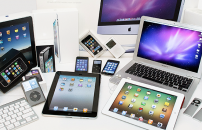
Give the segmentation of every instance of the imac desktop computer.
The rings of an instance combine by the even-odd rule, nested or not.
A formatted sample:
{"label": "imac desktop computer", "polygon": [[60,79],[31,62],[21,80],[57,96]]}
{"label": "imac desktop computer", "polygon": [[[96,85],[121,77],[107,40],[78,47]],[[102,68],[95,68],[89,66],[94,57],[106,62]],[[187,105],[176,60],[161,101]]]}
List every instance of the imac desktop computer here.
{"label": "imac desktop computer", "polygon": [[147,16],[174,21],[180,21],[182,13],[185,0],[134,0],[101,0],[99,17],[98,24],[97,33],[100,34],[114,34],[133,35],[138,33],[139,24],[140,22],[141,16]]}

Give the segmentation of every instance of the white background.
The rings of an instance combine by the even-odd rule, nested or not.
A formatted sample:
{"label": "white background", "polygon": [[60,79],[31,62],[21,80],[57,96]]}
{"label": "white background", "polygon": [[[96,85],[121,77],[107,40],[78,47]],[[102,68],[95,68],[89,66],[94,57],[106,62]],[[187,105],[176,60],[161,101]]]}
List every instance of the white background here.
{"label": "white background", "polygon": [[[136,36],[138,35],[101,35],[97,34],[97,27],[99,14],[100,4],[100,0],[81,0],[81,2],[79,3],[67,3],[69,2],[63,3],[50,3],[49,0],[37,0],[37,9],[45,9],[64,8],[77,8],[79,11],[79,36],[82,36],[86,31],[91,30],[94,32],[95,32],[95,36],[104,44],[110,37],[113,37],[116,41],[122,45],[129,45],[132,47],[124,47],[125,49],[134,48],[136,41]],[[186,0],[185,4],[185,8],[197,8],[198,6],[198,1],[200,0]],[[112,55],[108,52],[103,55],[104,56],[110,56]],[[91,56],[87,53],[79,53],[82,55]],[[132,56],[132,54],[125,54],[125,56]],[[63,0],[58,0],[61,1]],[[183,22],[183,17],[182,20]]]}
{"label": "white background", "polygon": [[[109,91],[109,86],[108,81],[110,77],[106,76],[102,76],[101,82],[100,95],[98,115],[98,118],[93,120],[81,119],[60,118],[52,117],[45,117],[40,114],[43,108],[43,104],[33,107],[39,117],[39,120],[35,122],[25,126],[20,129],[25,130],[37,130],[41,129],[54,130],[100,130],[106,129],[115,130],[124,130],[122,129],[131,130],[133,129],[138,130],[142,130],[142,128],[111,118],[102,114],[101,111],[111,95]],[[47,2],[50,0],[0,0],[1,6],[0,11],[0,15],[4,15],[8,13],[14,13],[22,11],[30,11],[33,9],[42,9],[63,8],[74,7],[79,10],[79,36],[83,33],[88,30],[92,30],[97,33],[97,27],[99,10],[100,6],[100,0],[80,0],[80,3],[67,3]],[[175,130],[202,130],[202,123],[182,113],[186,110],[183,108],[180,112],[178,119],[176,123]],[[23,91],[19,85],[5,94],[0,93],[0,105],[14,100],[19,98],[24,97]],[[121,45],[128,44],[135,44],[136,39],[136,35],[113,35],[113,36]],[[56,67],[57,70],[68,71],[74,71],[74,63],[64,64],[60,64],[56,61],[57,64]],[[48,91],[50,87],[55,73],[49,73],[47,74],[43,74],[47,83]],[[198,0],[186,0],[185,8],[193,8],[198,6]],[[192,99],[197,97],[202,99],[202,84],[201,81]],[[112,35],[98,35],[95,33],[98,39],[103,43],[112,36]],[[121,63],[118,69],[119,70],[130,61],[132,57],[128,58],[120,58]],[[101,58],[103,62],[102,67],[103,67],[108,58],[112,58],[112,56],[106,58],[102,56]],[[89,72],[91,72],[93,58],[90,58],[89,67]],[[47,95],[47,92],[44,94]]]}

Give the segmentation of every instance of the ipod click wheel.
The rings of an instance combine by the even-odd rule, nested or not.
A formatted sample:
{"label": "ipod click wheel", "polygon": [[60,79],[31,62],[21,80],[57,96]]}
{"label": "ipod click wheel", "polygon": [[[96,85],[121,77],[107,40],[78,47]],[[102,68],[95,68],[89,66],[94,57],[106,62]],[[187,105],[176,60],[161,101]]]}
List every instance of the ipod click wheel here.
{"label": "ipod click wheel", "polygon": [[36,91],[32,91],[34,92],[31,92],[30,97],[31,100],[35,102],[40,100],[41,96],[42,95],[38,92]]}

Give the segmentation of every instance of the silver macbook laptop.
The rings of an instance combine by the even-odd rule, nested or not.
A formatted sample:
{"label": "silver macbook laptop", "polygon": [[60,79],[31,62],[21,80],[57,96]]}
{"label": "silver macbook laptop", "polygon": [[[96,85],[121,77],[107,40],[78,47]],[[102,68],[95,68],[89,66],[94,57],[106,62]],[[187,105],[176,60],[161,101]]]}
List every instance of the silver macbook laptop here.
{"label": "silver macbook laptop", "polygon": [[186,107],[200,80],[202,71],[201,61],[202,49],[202,28],[183,24],[171,21],[154,18],[142,16],[141,20],[134,53],[133,60],[131,61],[111,78],[110,81],[116,84],[118,84],[121,78],[126,78],[145,83],[171,90],[185,94],[185,101],[183,107]]}

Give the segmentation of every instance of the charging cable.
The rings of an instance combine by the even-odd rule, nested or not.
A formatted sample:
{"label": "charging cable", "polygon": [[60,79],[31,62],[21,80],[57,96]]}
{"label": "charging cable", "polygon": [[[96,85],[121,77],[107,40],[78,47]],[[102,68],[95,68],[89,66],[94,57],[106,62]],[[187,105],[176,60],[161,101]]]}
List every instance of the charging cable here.
{"label": "charging cable", "polygon": [[[110,88],[109,93],[112,94],[117,87],[119,82],[121,81],[118,81],[114,83],[110,82],[110,80],[109,80],[108,84],[109,90]],[[111,84],[111,85],[110,86],[110,84]]]}

